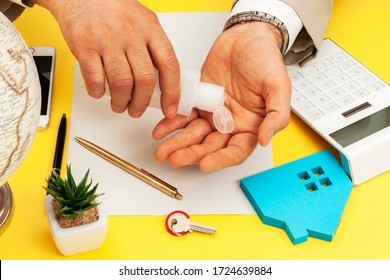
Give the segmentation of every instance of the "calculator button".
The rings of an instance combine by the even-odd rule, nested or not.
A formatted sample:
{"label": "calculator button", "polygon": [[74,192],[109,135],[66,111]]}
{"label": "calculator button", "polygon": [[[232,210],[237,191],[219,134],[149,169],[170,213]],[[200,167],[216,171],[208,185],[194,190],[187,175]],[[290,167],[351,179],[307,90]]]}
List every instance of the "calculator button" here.
{"label": "calculator button", "polygon": [[352,60],[348,59],[349,60],[344,61],[339,64],[342,69],[346,70],[351,68],[357,65],[357,63]]}
{"label": "calculator button", "polygon": [[358,78],[358,80],[362,85],[366,85],[370,83],[375,81],[376,79],[370,74],[366,74]]}
{"label": "calculator button", "polygon": [[300,72],[296,71],[293,71],[295,72],[289,73],[289,75],[292,83],[293,82],[298,81],[299,79],[303,78],[303,76]]}
{"label": "calculator button", "polygon": [[322,108],[327,114],[338,110],[340,107],[339,105],[334,102],[331,102],[327,104],[322,107]]}
{"label": "calculator button", "polygon": [[334,78],[334,79],[337,83],[342,84],[347,82],[351,80],[352,79],[351,76],[347,75],[349,74],[343,73],[335,77]]}
{"label": "calculator button", "polygon": [[320,89],[324,91],[328,91],[332,88],[338,85],[332,80],[328,80],[324,82],[319,85]]}
{"label": "calculator button", "polygon": [[336,99],[342,96],[346,93],[346,90],[343,89],[339,87],[335,87],[337,88],[334,88],[328,91],[328,94],[331,98]]}
{"label": "calculator button", "polygon": [[330,102],[330,98],[326,95],[324,94],[322,94],[318,96],[313,98],[312,101],[313,99],[314,104],[318,106],[322,106],[327,103]]}
{"label": "calculator button", "polygon": [[318,120],[324,116],[324,113],[318,109],[312,111],[307,114],[309,120],[314,121]]}
{"label": "calculator button", "polygon": [[349,82],[348,82],[343,85],[344,89],[346,89],[348,91],[352,91],[357,89],[361,86],[360,85],[357,81],[353,80]]}
{"label": "calculator button", "polygon": [[342,53],[339,53],[331,57],[332,61],[335,61],[333,62],[338,63],[347,59],[348,59],[348,56],[346,54]]}
{"label": "calculator button", "polygon": [[342,98],[337,99],[337,101],[341,106],[345,106],[350,104],[356,100],[350,95],[346,95],[344,96],[340,97]]}
{"label": "calculator button", "polygon": [[321,82],[327,79],[327,76],[323,73],[319,72],[314,74],[309,77],[312,82],[317,83]]}
{"label": "calculator button", "polygon": [[328,59],[325,59],[320,62],[316,64],[315,64],[317,68],[320,68],[318,69],[322,70],[331,66],[332,65],[333,65],[332,61]]}
{"label": "calculator button", "polygon": [[377,81],[373,83],[372,83],[366,87],[372,92],[376,92],[384,88],[385,86],[384,84],[378,81]]}
{"label": "calculator button", "polygon": [[361,88],[357,90],[352,93],[353,96],[358,99],[365,97],[371,94],[370,93],[368,90],[367,90],[363,88]]}
{"label": "calculator button", "polygon": [[343,72],[343,71],[340,67],[336,66],[332,66],[334,67],[331,67],[323,71],[330,77],[332,77],[339,74]]}
{"label": "calculator button", "polygon": [[320,70],[313,65],[309,65],[311,66],[306,66],[302,71],[303,74],[306,75],[311,75],[319,71]]}
{"label": "calculator button", "polygon": [[305,113],[310,111],[314,109],[315,109],[315,105],[311,102],[309,101],[307,101],[303,103],[298,106],[300,112],[301,112]]}
{"label": "calculator button", "polygon": [[292,94],[291,101],[293,105],[295,105],[299,104],[306,100],[306,99],[302,94],[298,93],[297,93],[293,95]]}
{"label": "calculator button", "polygon": [[303,91],[303,93],[308,99],[309,97],[309,99],[314,97],[315,96],[316,96],[322,92],[318,87],[314,86],[315,87],[311,87],[308,89]]}
{"label": "calculator button", "polygon": [[303,80],[299,80],[296,84],[295,82],[295,85],[298,90],[303,90],[308,88],[313,85],[310,81],[306,79],[301,79]]}
{"label": "calculator button", "polygon": [[351,76],[355,78],[360,76],[365,73],[366,73],[366,70],[359,66],[357,67],[356,67],[348,71],[348,72]]}

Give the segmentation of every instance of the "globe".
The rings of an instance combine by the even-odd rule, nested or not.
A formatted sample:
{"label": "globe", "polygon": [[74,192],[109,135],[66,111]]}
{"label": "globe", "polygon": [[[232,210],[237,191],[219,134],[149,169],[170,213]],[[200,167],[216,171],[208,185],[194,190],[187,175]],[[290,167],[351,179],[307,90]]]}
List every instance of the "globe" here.
{"label": "globe", "polygon": [[38,127],[39,121],[41,102],[41,92],[39,79],[34,60],[27,45],[20,34],[9,20],[0,12],[0,229],[6,218],[9,211],[9,197],[11,194],[7,181],[19,166],[25,157],[31,145]]}

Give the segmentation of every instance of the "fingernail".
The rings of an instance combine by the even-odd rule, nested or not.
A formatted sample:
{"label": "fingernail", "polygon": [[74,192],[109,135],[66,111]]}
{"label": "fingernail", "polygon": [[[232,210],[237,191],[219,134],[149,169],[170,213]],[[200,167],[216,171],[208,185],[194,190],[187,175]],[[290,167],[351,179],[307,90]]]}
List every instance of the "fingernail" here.
{"label": "fingernail", "polygon": [[133,112],[129,115],[134,118],[138,118],[142,116],[143,112],[139,111],[135,111],[137,112]]}

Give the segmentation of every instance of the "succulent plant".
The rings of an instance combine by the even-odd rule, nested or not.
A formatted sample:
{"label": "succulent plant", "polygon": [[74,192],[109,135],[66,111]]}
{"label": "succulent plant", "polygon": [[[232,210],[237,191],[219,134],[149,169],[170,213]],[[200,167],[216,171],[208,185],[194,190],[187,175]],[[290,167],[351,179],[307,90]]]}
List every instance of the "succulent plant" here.
{"label": "succulent plant", "polygon": [[62,179],[54,170],[47,182],[47,187],[43,187],[46,189],[47,193],[51,195],[57,203],[59,210],[64,217],[68,218],[72,218],[76,216],[81,215],[86,211],[99,205],[101,203],[96,203],[95,199],[103,194],[96,194],[98,184],[92,185],[92,178],[88,183],[89,169],[81,180],[77,185],[72,174],[70,165],[67,165],[67,175],[65,179]]}

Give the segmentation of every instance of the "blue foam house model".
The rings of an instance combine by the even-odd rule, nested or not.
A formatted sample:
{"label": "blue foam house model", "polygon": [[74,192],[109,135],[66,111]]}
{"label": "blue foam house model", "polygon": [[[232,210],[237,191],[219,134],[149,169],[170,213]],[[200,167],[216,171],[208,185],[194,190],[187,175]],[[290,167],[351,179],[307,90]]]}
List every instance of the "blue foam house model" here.
{"label": "blue foam house model", "polygon": [[258,214],[263,223],[269,225],[284,229],[294,245],[307,241],[308,236],[328,241],[333,239],[344,209],[353,186],[350,180],[330,151],[326,150],[289,163],[242,179],[240,183],[241,188]]}

